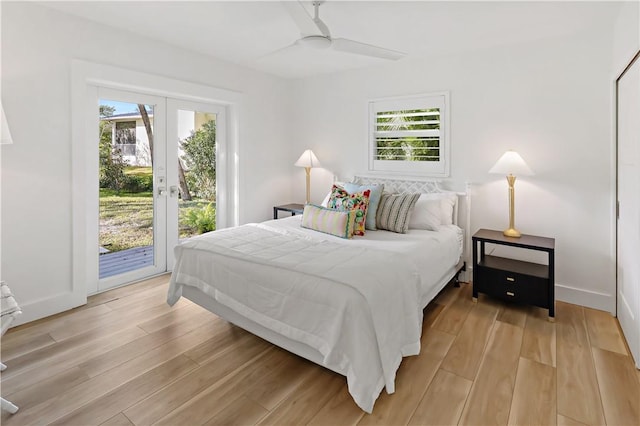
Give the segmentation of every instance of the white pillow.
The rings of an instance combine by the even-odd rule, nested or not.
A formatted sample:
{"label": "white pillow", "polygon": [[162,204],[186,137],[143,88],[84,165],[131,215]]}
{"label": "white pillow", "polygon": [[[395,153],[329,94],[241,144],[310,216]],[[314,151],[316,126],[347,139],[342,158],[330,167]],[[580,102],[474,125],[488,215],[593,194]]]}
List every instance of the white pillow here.
{"label": "white pillow", "polygon": [[331,190],[326,196],[322,202],[321,202],[320,206],[326,208],[328,204],[331,194]]}
{"label": "white pillow", "polygon": [[458,196],[454,193],[430,193],[428,194],[422,194],[415,205],[409,221],[409,229],[416,229],[437,230],[439,225],[448,225],[453,224],[453,213],[455,204]]}

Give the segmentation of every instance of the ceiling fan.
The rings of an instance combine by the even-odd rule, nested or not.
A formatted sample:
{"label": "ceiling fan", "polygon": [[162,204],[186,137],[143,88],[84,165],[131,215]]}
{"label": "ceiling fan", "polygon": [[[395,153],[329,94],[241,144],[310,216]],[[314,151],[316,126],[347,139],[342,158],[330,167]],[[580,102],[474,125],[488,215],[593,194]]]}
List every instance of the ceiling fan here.
{"label": "ceiling fan", "polygon": [[297,40],[292,44],[280,50],[284,50],[294,46],[302,46],[317,49],[331,49],[337,51],[390,60],[397,60],[405,56],[405,53],[343,38],[336,38],[332,37],[327,26],[319,17],[319,8],[325,1],[312,1],[315,10],[313,18],[309,14],[301,2],[297,1],[283,1],[281,2],[301,31],[301,38]]}

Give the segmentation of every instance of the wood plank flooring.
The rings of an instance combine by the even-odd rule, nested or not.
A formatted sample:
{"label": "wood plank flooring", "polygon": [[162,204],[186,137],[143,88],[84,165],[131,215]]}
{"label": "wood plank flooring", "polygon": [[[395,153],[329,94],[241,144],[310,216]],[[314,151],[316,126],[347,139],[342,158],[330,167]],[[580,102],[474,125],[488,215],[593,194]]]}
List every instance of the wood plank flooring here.
{"label": "wood plank flooring", "polygon": [[8,369],[2,372],[1,394],[21,408],[14,416],[2,411],[1,423],[6,426],[41,424],[72,425],[303,425],[454,425],[524,424],[533,425],[640,425],[640,373],[634,367],[615,318],[603,312],[558,302],[556,323],[548,322],[546,310],[504,304],[481,295],[478,304],[472,304],[470,284],[462,284],[460,288],[448,287],[425,309],[421,355],[404,359],[397,373],[395,395],[381,394],[371,415],[360,410],[349,395],[345,378],[268,343],[184,299],[171,308],[166,303],[167,275],[91,297],[86,306],[12,329],[2,338],[1,356]]}

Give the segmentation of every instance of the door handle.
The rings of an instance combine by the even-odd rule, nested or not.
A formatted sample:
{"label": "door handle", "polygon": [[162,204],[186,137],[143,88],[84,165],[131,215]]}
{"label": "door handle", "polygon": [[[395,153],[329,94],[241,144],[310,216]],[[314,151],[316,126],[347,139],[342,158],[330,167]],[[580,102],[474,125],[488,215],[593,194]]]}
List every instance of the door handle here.
{"label": "door handle", "polygon": [[158,187],[157,194],[158,196],[162,196],[166,195],[166,188],[164,187]]}
{"label": "door handle", "polygon": [[174,185],[175,186],[170,186],[169,192],[171,197],[173,197],[177,196],[178,192],[178,187]]}

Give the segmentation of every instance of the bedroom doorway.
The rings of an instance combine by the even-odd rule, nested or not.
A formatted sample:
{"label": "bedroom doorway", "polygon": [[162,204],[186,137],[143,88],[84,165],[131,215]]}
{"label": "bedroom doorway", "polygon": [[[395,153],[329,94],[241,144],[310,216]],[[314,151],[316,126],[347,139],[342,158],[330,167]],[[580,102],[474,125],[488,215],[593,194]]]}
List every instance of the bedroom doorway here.
{"label": "bedroom doorway", "polygon": [[224,202],[224,181],[225,171],[220,158],[225,156],[224,148],[225,127],[224,106],[148,95],[98,87],[99,173],[97,181],[99,195],[98,222],[98,236],[99,254],[97,291],[102,291],[173,270],[173,248],[183,239],[216,229],[216,225],[225,221],[224,214],[217,213]]}

